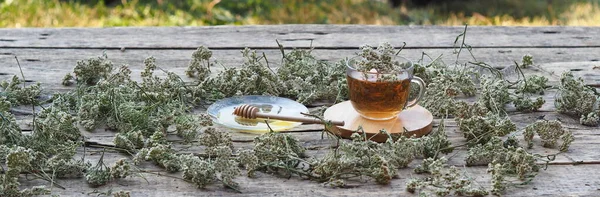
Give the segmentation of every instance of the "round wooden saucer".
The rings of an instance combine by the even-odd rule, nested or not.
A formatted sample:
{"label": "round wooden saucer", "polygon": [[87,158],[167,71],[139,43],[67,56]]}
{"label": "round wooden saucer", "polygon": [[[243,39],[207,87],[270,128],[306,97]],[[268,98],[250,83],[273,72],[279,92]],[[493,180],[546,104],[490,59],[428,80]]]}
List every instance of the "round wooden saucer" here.
{"label": "round wooden saucer", "polygon": [[377,134],[381,129],[386,129],[386,131],[392,135],[399,135],[401,134],[408,137],[413,136],[420,137],[429,133],[432,129],[433,115],[426,109],[418,105],[412,107],[404,110],[394,119],[381,121],[371,120],[362,117],[354,109],[350,101],[346,101],[332,106],[325,111],[324,118],[328,120],[334,120],[345,121],[345,126],[334,126],[330,131],[344,138],[350,138],[353,132],[357,130],[361,125],[368,138],[376,134],[377,135],[370,139],[377,142],[385,142],[389,136],[383,134]]}

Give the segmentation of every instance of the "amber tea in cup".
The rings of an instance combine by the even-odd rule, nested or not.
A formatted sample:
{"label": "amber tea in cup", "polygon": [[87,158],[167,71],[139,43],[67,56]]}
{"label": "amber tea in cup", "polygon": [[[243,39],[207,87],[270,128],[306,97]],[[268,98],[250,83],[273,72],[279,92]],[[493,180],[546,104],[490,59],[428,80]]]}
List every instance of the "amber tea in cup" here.
{"label": "amber tea in cup", "polygon": [[[354,108],[362,117],[373,120],[387,120],[396,118],[401,111],[417,104],[421,97],[425,89],[424,82],[419,77],[413,76],[413,66],[411,61],[401,57],[396,57],[395,61],[398,61],[403,64],[402,69],[385,72],[380,72],[376,70],[372,70],[367,72],[363,71],[358,71],[354,66],[356,62],[355,58],[347,59],[347,82],[349,90],[349,96],[351,103]],[[413,101],[408,101],[409,97],[411,83],[416,83],[420,86],[418,95]]]}

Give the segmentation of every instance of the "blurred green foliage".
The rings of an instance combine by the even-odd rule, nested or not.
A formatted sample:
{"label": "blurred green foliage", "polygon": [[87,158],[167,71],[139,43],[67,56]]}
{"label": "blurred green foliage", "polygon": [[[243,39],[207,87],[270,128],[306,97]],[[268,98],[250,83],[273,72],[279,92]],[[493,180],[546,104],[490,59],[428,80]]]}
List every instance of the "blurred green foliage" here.
{"label": "blurred green foliage", "polygon": [[384,0],[177,0],[18,0],[0,0],[0,27],[50,27],[83,26],[99,27],[110,26],[183,26],[216,25],[275,24],[303,24],[307,23],[330,24],[339,24],[426,25],[430,24],[447,25],[461,25],[465,23],[476,25],[600,25],[600,0],[465,0],[443,1],[423,7],[414,6],[409,3],[394,8]]}

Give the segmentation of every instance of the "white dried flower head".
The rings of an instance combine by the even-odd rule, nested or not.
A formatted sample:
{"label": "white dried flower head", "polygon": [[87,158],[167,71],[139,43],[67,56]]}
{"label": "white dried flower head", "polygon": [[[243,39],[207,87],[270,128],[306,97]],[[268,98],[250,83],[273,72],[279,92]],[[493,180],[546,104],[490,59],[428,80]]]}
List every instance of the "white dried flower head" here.
{"label": "white dried flower head", "polygon": [[131,167],[129,163],[126,159],[122,158],[123,159],[119,159],[110,169],[110,173],[112,178],[114,179],[118,179],[125,178],[129,176],[131,172]]}
{"label": "white dried flower head", "polygon": [[22,81],[16,75],[11,78],[10,82],[8,81],[3,81],[0,83],[0,87],[2,90],[0,97],[3,97],[7,101],[14,105],[24,105],[35,104],[38,102],[37,100],[41,93],[41,87],[39,83],[27,86],[22,86]]}
{"label": "white dried flower head", "polygon": [[403,69],[408,67],[408,64],[403,63],[396,60],[395,57],[397,53],[394,48],[390,43],[384,42],[378,46],[376,50],[373,50],[373,47],[368,45],[364,45],[360,47],[361,51],[358,54],[356,61],[355,69],[362,72],[368,72],[374,69],[381,73],[386,73],[395,71]]}
{"label": "white dried flower head", "polygon": [[197,157],[190,154],[191,155],[183,155],[179,157],[182,162],[183,178],[195,184],[199,188],[203,188],[212,183],[216,180],[217,176],[215,168],[213,164],[206,160]]}
{"label": "white dried flower head", "polygon": [[186,75],[190,77],[193,77],[200,81],[203,81],[209,77],[210,73],[210,67],[214,65],[210,61],[211,56],[212,58],[212,52],[208,48],[204,46],[200,46],[197,50],[193,52],[192,56],[192,60],[190,62],[186,71]]}
{"label": "white dried flower head", "polygon": [[129,191],[124,191],[123,190],[113,193],[113,197],[130,197],[131,195]]}
{"label": "white dried flower head", "polygon": [[[590,113],[598,113],[594,111],[594,109],[598,102],[598,97],[594,94],[592,90],[587,87],[581,78],[575,78],[572,73],[568,72],[562,73],[559,89],[557,93],[557,97],[554,103],[559,113],[567,114],[568,115],[579,118],[583,115],[593,117]],[[594,125],[592,121],[582,121],[582,123],[592,123],[589,125]],[[583,118],[583,120],[588,120],[587,118]]]}
{"label": "white dried flower head", "polygon": [[88,59],[87,61],[85,60],[78,61],[74,69],[74,73],[76,77],[77,83],[88,85],[94,85],[102,79],[106,79],[110,74],[113,68],[113,64],[108,59],[106,52],[104,52],[102,56]]}
{"label": "white dried flower head", "polygon": [[506,80],[488,77],[483,77],[481,80],[481,94],[478,98],[477,102],[489,109],[490,111],[497,112],[501,112],[505,111],[505,105],[511,101],[509,96],[508,87],[509,85]]}
{"label": "white dried flower head", "polygon": [[588,126],[598,126],[600,123],[600,118],[597,111],[593,111],[586,115],[584,114],[582,114],[580,120],[580,124]]}
{"label": "white dried flower head", "polygon": [[543,147],[551,148],[556,147],[557,142],[561,140],[563,141],[559,148],[562,151],[566,151],[573,140],[573,136],[572,132],[567,130],[563,128],[560,122],[556,120],[539,120],[534,123],[526,127],[524,137],[526,142],[528,142],[528,147],[531,148],[533,143],[532,141],[534,132],[541,137]]}
{"label": "white dried flower head", "polygon": [[525,68],[526,68],[533,65],[534,64],[533,60],[533,56],[529,55],[531,54],[527,54],[522,57],[522,65],[521,63],[520,67]]}
{"label": "white dried flower head", "polygon": [[438,159],[428,158],[424,160],[420,167],[414,170],[423,173],[429,173],[429,176],[421,179],[412,179],[407,182],[406,186],[406,190],[412,194],[420,190],[419,195],[426,196],[431,196],[435,195],[442,196],[446,196],[452,194],[459,196],[465,195],[474,196],[484,196],[489,193],[481,187],[476,188],[471,178],[466,177],[465,175],[460,173],[459,169],[453,166],[448,167],[445,163],[448,160],[444,157]]}

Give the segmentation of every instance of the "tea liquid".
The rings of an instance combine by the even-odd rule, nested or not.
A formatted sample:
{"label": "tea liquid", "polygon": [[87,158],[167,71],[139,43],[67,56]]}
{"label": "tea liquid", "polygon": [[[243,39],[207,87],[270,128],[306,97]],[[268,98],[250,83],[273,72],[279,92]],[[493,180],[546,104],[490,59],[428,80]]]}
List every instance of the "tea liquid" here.
{"label": "tea liquid", "polygon": [[347,76],[349,91],[349,97],[354,108],[358,113],[371,119],[377,119],[382,120],[394,118],[403,110],[409,96],[411,80],[409,78],[391,81],[386,81],[366,80],[362,77],[354,76]]}

